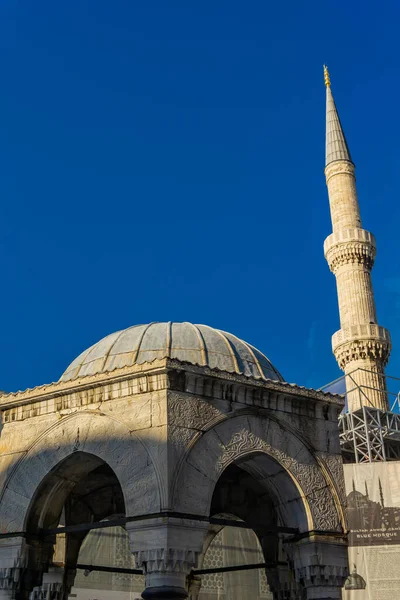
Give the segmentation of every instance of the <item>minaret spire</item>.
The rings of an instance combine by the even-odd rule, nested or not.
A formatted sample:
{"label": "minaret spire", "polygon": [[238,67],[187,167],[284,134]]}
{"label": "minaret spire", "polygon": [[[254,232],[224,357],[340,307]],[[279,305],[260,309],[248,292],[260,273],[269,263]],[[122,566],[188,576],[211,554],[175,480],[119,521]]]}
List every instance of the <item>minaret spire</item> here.
{"label": "minaret spire", "polygon": [[351,156],[336,107],[332,93],[330,78],[327,66],[325,64],[324,69],[324,76],[326,88],[326,167],[332,162],[338,160],[343,160],[351,162]]}
{"label": "minaret spire", "polygon": [[379,486],[380,500],[382,508],[384,508],[385,505],[384,500],[382,485],[380,477],[379,479]]}
{"label": "minaret spire", "polygon": [[365,405],[388,411],[388,405],[384,369],[390,353],[391,345],[389,331],[378,325],[371,278],[371,270],[374,263],[376,248],[374,235],[362,228],[359,204],[356,190],[355,169],[333,97],[328,69],[324,65],[324,77],[326,89],[326,161],[325,174],[328,191],[333,232],[324,242],[324,252],[330,268],[336,277],[341,329],[332,336],[333,351],[339,365],[346,375],[346,383],[348,408],[351,413]]}

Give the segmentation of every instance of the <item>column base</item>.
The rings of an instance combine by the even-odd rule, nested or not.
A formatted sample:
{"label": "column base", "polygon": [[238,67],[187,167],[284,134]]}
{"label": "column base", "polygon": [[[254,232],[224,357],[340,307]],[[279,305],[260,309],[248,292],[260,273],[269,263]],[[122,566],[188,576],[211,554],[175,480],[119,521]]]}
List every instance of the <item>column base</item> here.
{"label": "column base", "polygon": [[156,587],[152,587],[146,588],[142,594],[142,598],[145,600],[184,600],[188,598],[188,593],[184,588],[171,586],[158,586]]}

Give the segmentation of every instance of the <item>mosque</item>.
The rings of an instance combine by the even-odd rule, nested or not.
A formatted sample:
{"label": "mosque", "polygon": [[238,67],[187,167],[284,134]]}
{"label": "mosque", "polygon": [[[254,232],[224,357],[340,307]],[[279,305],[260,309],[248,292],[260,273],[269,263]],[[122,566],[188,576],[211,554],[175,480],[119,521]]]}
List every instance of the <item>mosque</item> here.
{"label": "mosque", "polygon": [[[267,598],[277,600],[324,600],[341,598],[341,590],[348,575],[346,505],[338,420],[345,403],[344,396],[289,384],[261,351],[230,333],[202,325],[168,322],[134,326],[106,337],[74,359],[57,382],[0,396],[0,599],[97,599],[196,600]],[[384,369],[390,352],[389,331],[378,325],[370,274],[375,255],[374,236],[362,228],[355,182],[355,170],[333,98],[326,69],[326,174],[333,230],[325,242],[325,256],[337,282],[341,329],[333,337],[333,351],[340,367],[356,385],[347,395],[348,412],[357,412],[363,402],[359,389],[370,388],[370,402],[378,410],[387,410]]]}

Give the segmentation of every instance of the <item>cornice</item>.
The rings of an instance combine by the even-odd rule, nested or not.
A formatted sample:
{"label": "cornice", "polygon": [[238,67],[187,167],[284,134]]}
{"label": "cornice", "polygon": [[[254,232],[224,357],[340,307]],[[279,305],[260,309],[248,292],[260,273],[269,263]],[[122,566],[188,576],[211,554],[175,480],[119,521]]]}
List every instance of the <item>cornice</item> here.
{"label": "cornice", "polygon": [[151,363],[126,367],[107,373],[84,377],[66,382],[57,382],[14,393],[0,395],[0,411],[29,404],[51,401],[62,397],[75,395],[94,398],[93,402],[97,402],[96,391],[103,397],[111,396],[124,386],[127,394],[143,393],[161,389],[177,389],[181,384],[177,382],[180,374],[184,373],[187,379],[191,377],[218,380],[224,385],[243,386],[306,399],[331,403],[341,406],[343,402],[343,397],[337,394],[333,394],[281,381],[258,379],[244,375],[234,374],[207,367],[194,365],[173,359],[157,359]]}

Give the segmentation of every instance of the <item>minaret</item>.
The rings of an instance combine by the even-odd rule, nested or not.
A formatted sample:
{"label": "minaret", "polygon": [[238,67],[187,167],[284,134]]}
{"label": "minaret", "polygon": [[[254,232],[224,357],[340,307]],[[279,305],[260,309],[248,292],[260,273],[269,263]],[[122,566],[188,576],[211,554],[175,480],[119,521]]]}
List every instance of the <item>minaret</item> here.
{"label": "minaret", "polygon": [[369,495],[368,488],[366,480],[365,481],[365,494],[367,499],[369,499]]}
{"label": "minaret", "polygon": [[380,500],[382,508],[384,508],[385,503],[384,502],[383,490],[382,487],[381,480],[379,477],[379,486]]}
{"label": "minaret", "polygon": [[328,191],[333,232],[325,241],[324,246],[325,257],[336,278],[341,329],[332,336],[332,349],[340,368],[345,372],[347,394],[348,410],[352,412],[365,405],[388,411],[388,404],[384,371],[390,353],[391,345],[389,331],[378,325],[371,278],[371,270],[374,263],[376,248],[374,236],[362,227],[356,188],[355,169],[341,124],[332,94],[328,69],[324,67],[326,91],[326,163],[325,174]]}

